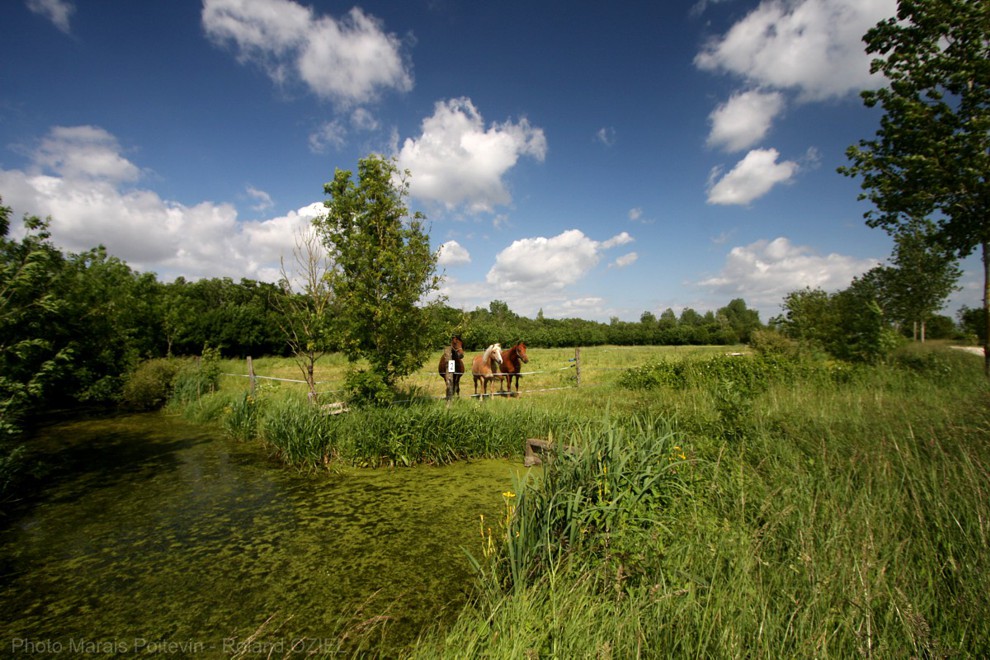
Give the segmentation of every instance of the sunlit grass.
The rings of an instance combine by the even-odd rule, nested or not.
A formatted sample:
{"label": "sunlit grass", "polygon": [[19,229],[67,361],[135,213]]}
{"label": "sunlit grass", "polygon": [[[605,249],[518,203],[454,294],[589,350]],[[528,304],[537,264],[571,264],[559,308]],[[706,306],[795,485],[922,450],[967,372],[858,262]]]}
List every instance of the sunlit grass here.
{"label": "sunlit grass", "polygon": [[[327,417],[305,403],[303,392],[273,381],[260,386],[256,435],[288,463],[316,469],[333,462],[370,466],[444,462],[477,456],[521,457],[525,437],[551,438],[576,448],[507,495],[504,520],[483,521],[476,549],[480,580],[475,601],[451,628],[426,635],[412,654],[423,657],[625,657],[648,656],[747,657],[987,657],[990,653],[990,399],[980,357],[930,346],[906,348],[885,365],[855,366],[812,358],[792,363],[764,362],[738,348],[582,348],[581,387],[576,387],[573,349],[531,350],[528,370],[545,372],[524,377],[520,398],[472,399],[469,375],[462,383],[462,397],[448,406],[439,399],[443,385],[430,363],[403,384],[426,394],[410,404]],[[256,360],[256,372],[293,378],[291,362]],[[332,380],[348,368],[343,360],[322,364],[318,379]],[[225,381],[220,397],[242,397],[247,383]],[[234,427],[247,427],[248,410],[239,410]]]}

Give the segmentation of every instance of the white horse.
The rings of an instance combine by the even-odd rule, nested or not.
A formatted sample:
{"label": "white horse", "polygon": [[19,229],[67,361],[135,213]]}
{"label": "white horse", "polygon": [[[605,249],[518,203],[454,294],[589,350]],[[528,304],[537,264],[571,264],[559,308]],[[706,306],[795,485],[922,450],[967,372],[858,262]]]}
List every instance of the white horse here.
{"label": "white horse", "polygon": [[501,381],[501,375],[499,371],[502,361],[502,354],[500,345],[497,343],[486,348],[483,354],[474,357],[472,363],[472,372],[474,383],[475,395],[478,395],[478,384],[480,379],[482,385],[482,397],[487,396],[487,386],[489,382],[497,379]]}

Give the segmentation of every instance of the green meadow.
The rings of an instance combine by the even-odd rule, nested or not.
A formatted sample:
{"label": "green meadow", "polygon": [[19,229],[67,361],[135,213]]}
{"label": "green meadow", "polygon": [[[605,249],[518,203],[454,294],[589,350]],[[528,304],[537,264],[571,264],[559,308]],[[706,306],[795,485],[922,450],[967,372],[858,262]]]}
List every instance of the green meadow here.
{"label": "green meadow", "polygon": [[[525,438],[549,439],[555,447],[544,466],[523,471],[503,498],[504,510],[494,519],[479,518],[476,547],[467,549],[476,574],[471,603],[455,618],[427,631],[401,654],[416,657],[987,657],[990,653],[990,394],[979,357],[932,344],[904,346],[881,365],[853,365],[776,347],[760,352],[742,348],[582,348],[580,388],[576,386],[573,349],[533,349],[519,398],[472,399],[470,377],[462,381],[461,397],[448,405],[433,363],[403,383],[406,402],[382,409],[355,409],[333,416],[305,403],[304,385],[260,379],[252,396],[245,377],[223,376],[220,391],[169,407],[195,419],[214,420],[234,436],[262,443],[285,463],[304,470],[332,470],[335,465],[398,466],[488,457],[522,458]],[[300,378],[290,361],[263,359],[254,362],[258,375]],[[320,364],[317,377],[332,389],[347,365],[332,356]],[[223,362],[223,373],[246,373],[244,362]],[[372,639],[346,646],[356,652],[376,651]],[[354,631],[327,631],[354,641]]]}

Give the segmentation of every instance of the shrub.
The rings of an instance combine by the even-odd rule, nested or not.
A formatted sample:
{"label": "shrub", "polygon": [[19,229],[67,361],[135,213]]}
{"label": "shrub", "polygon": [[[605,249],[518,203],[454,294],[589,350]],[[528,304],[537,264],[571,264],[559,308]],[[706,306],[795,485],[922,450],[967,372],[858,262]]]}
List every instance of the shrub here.
{"label": "shrub", "polygon": [[347,394],[348,401],[353,405],[362,406],[386,406],[395,400],[395,393],[388,385],[377,371],[371,370],[352,370],[345,377],[344,388]]}
{"label": "shrub", "polygon": [[184,367],[176,374],[172,396],[170,400],[182,405],[197,401],[206,394],[216,392],[218,388],[221,372],[219,364],[219,351],[208,346],[203,349],[203,355],[198,360],[186,362]]}
{"label": "shrub", "polygon": [[789,359],[797,359],[799,355],[799,344],[778,331],[767,329],[754,331],[751,335],[749,345],[759,356]]}
{"label": "shrub", "polygon": [[143,362],[129,375],[124,384],[122,395],[124,405],[129,408],[137,410],[154,410],[162,408],[172,395],[175,379],[182,366],[182,362],[177,359],[154,359]]}

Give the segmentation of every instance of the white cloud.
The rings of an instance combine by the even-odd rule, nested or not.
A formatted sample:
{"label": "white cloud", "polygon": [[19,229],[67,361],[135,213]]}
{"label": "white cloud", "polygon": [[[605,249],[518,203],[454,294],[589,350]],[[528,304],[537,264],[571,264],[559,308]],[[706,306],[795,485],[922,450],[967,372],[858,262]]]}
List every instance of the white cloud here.
{"label": "white cloud", "polygon": [[749,148],[764,138],[768,131],[774,118],[784,109],[784,96],[778,92],[766,92],[758,90],[749,91],[733,94],[727,102],[717,107],[710,115],[712,128],[706,143],[712,147],[722,147],[731,152]]}
{"label": "white cloud", "polygon": [[787,293],[807,287],[835,291],[848,287],[854,277],[861,275],[880,263],[875,259],[861,259],[835,253],[820,255],[809,247],[794,245],[785,236],[770,240],[761,240],[748,245],[731,248],[720,274],[696,283],[724,299],[743,298],[752,308],[776,309]]}
{"label": "white cloud", "polygon": [[763,0],[758,6],[721,36],[710,41],[695,58],[696,67],[711,71],[724,71],[742,77],[753,85],[798,91],[802,100],[817,100],[840,96],[879,84],[878,77],[869,73],[870,58],[865,52],[861,36],[877,23],[896,14],[896,0]]}
{"label": "white cloud", "polygon": [[260,212],[267,210],[273,207],[274,203],[270,195],[266,192],[249,185],[246,190],[247,195],[258,202],[251,208],[254,210]]}
{"label": "white cloud", "polygon": [[628,213],[628,217],[631,221],[635,222],[639,222],[642,216],[643,212],[642,208],[636,207],[637,208],[630,209]]}
{"label": "white cloud", "polygon": [[101,180],[114,183],[131,182],[141,177],[139,168],[122,156],[116,138],[102,128],[91,126],[77,126],[73,127],[53,127],[32,154],[32,160],[35,167],[43,168],[70,179]]}
{"label": "white cloud", "polygon": [[398,155],[398,167],[411,170],[410,194],[418,199],[440,203],[449,209],[464,205],[471,212],[493,212],[496,206],[510,204],[511,197],[503,178],[522,156],[529,156],[542,162],[546,155],[547,143],[542,129],[531,126],[525,117],[517,122],[494,123],[487,129],[479,111],[467,97],[437,102],[433,115],[422,121],[422,134],[417,138],[406,139]]}
{"label": "white cloud", "polygon": [[26,5],[29,10],[46,18],[52,22],[58,29],[67,34],[71,32],[70,21],[71,16],[75,11],[75,7],[74,3],[68,0],[27,0]]}
{"label": "white cloud", "polygon": [[462,246],[455,240],[451,240],[442,244],[439,249],[438,264],[442,266],[454,266],[467,264],[471,262],[471,256],[467,249]]}
{"label": "white cloud", "polygon": [[380,127],[380,123],[370,111],[362,107],[354,110],[351,115],[351,123],[356,129],[364,131],[372,131],[376,130]]}
{"label": "white cloud", "polygon": [[634,239],[624,232],[604,242],[593,241],[578,229],[571,229],[551,238],[537,237],[517,240],[498,254],[495,263],[486,276],[486,281],[500,290],[524,290],[531,292],[558,291],[578,281],[599,263],[602,251],[618,245],[626,244]]}
{"label": "white cloud", "polygon": [[596,140],[609,148],[615,144],[616,132],[613,127],[602,127],[596,134]]}
{"label": "white cloud", "polygon": [[281,85],[297,78],[305,83],[313,93],[347,107],[375,100],[383,90],[409,91],[413,85],[412,75],[401,53],[401,42],[395,35],[386,33],[380,21],[355,7],[339,20],[328,15],[317,16],[312,9],[290,0],[203,0],[202,23],[207,35],[220,44],[233,44],[240,62],[252,62],[261,66],[276,83]]}
{"label": "white cloud", "polygon": [[604,249],[609,249],[620,245],[624,245],[633,242],[635,239],[627,232],[624,231],[601,243],[601,247]]}
{"label": "white cloud", "polygon": [[[767,193],[775,185],[789,181],[799,169],[798,164],[792,161],[777,162],[779,154],[775,149],[751,150],[729,173],[710,186],[707,202],[711,204],[728,205],[736,204],[745,205]],[[719,178],[721,170],[717,168],[712,173],[712,181]]]}
{"label": "white cloud", "polygon": [[[54,127],[31,155],[31,164],[24,170],[0,170],[0,184],[4,204],[14,208],[15,217],[25,213],[52,218],[51,230],[54,242],[66,251],[81,252],[103,243],[110,252],[138,270],[159,272],[164,278],[181,275],[191,278],[224,276],[253,278],[276,281],[280,256],[292,254],[295,232],[324,210],[322,204],[316,203],[279,217],[258,221],[240,221],[234,205],[206,201],[190,206],[160,198],[155,192],[135,186],[140,174],[139,168],[121,155],[115,138],[99,127]],[[264,202],[267,195],[260,190],[251,195]]]}
{"label": "white cloud", "polygon": [[309,135],[308,142],[310,151],[319,154],[325,153],[331,148],[340,148],[344,146],[347,130],[338,119],[324,123]]}
{"label": "white cloud", "polygon": [[623,268],[633,264],[638,260],[638,254],[635,252],[631,252],[617,258],[609,267]]}

